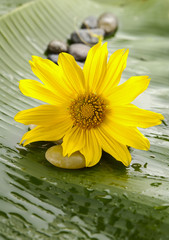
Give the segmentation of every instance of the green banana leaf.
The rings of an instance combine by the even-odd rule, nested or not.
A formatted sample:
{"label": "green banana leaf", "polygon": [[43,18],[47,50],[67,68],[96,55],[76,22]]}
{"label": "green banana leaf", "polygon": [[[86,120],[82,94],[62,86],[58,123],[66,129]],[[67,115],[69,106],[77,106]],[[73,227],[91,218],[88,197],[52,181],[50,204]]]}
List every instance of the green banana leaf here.
{"label": "green banana leaf", "polygon": [[9,12],[15,9],[15,8],[20,6],[28,2],[32,1],[34,0],[0,0],[0,16]]}
{"label": "green banana leaf", "polygon": [[[167,123],[169,115],[169,1],[147,0],[64,0],[5,1],[1,0],[2,4],[0,23],[1,34],[0,38],[1,46],[0,54],[1,58],[0,81],[0,205],[0,239],[31,240],[47,239],[58,240],[81,240],[85,239],[100,240],[145,240],[169,240],[169,129]],[[131,165],[127,168],[107,154],[103,153],[102,159],[95,167],[78,170],[66,170],[53,167],[44,157],[45,151],[51,146],[50,142],[33,143],[26,147],[18,145],[22,135],[27,131],[27,127],[14,121],[13,117],[19,111],[39,105],[39,101],[24,96],[19,92],[18,81],[25,78],[36,79],[31,71],[28,61],[34,55],[45,57],[44,52],[49,41],[53,39],[64,40],[68,39],[71,32],[78,28],[85,17],[91,15],[98,16],[105,11],[113,12],[119,18],[119,27],[115,37],[107,39],[109,54],[120,48],[129,48],[130,52],[127,67],[122,77],[123,82],[131,76],[138,75],[149,75],[151,79],[150,85],[146,92],[137,98],[135,104],[142,108],[162,113],[165,117],[165,122],[159,126],[141,130],[149,139],[151,143],[150,151],[143,151],[131,149],[132,161]]]}

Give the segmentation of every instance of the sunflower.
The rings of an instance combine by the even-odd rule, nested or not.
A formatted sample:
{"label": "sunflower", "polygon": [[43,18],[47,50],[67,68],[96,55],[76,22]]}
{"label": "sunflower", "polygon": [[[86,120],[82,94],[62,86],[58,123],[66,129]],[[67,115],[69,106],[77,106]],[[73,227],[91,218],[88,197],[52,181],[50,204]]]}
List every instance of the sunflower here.
{"label": "sunflower", "polygon": [[71,54],[63,53],[59,54],[58,65],[47,59],[43,59],[34,55],[30,64],[33,72],[43,83],[35,80],[25,79],[20,81],[19,88],[24,95],[40,100],[47,103],[37,107],[19,112],[15,115],[15,120],[24,124],[33,124],[37,125],[34,129],[25,133],[20,143],[24,142],[24,146],[30,143],[38,141],[56,141],[63,138],[63,156],[71,156],[72,153],[78,151],[84,156],[86,167],[91,167],[98,163],[102,154],[102,149],[111,155],[117,160],[122,162],[127,167],[131,161],[131,156],[128,149],[128,146],[138,149],[147,150],[151,147],[149,141],[136,127],[145,128],[160,124],[164,118],[161,114],[141,109],[130,103],[148,87],[150,80],[148,76],[136,76],[129,79],[123,84],[119,85],[121,75],[126,66],[126,64],[129,50],[122,49],[115,51],[110,57],[107,63],[108,52],[106,43],[102,45],[101,41],[90,49],[82,71]]}

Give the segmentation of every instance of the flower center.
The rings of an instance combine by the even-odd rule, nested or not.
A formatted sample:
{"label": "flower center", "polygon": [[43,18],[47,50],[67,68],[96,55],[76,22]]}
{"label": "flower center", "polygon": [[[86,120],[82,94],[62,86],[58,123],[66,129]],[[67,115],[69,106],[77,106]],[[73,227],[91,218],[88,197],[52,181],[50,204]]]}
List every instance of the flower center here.
{"label": "flower center", "polygon": [[89,129],[94,128],[101,124],[103,121],[105,116],[106,106],[105,102],[101,97],[91,93],[92,94],[80,95],[76,98],[78,99],[73,100],[73,101],[70,106],[69,110],[75,126],[78,126],[84,129]]}

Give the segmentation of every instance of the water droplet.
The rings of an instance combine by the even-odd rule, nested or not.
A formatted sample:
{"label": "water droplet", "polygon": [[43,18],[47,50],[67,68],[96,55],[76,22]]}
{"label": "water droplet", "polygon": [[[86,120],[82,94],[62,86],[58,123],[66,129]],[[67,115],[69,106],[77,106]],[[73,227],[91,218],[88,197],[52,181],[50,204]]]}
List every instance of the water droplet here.
{"label": "water droplet", "polygon": [[102,196],[103,199],[111,200],[112,198],[112,196],[107,194],[107,196],[106,194],[103,198]]}
{"label": "water droplet", "polygon": [[92,192],[95,190],[91,188],[86,188],[87,191]]}
{"label": "water droplet", "polygon": [[103,190],[108,194],[110,194],[110,190],[108,189]]}
{"label": "water droplet", "polygon": [[148,163],[145,163],[144,166],[144,168],[147,168]]}
{"label": "water droplet", "polygon": [[128,194],[124,192],[123,195],[127,200],[128,198]]}
{"label": "water droplet", "polygon": [[140,171],[140,169],[142,165],[138,163],[134,163],[131,165],[132,169],[133,167],[135,171]]}
{"label": "water droplet", "polygon": [[42,176],[41,179],[43,180],[47,180],[47,178]]}
{"label": "water droplet", "polygon": [[149,184],[154,187],[157,187],[161,185],[163,183],[156,182]]}
{"label": "water droplet", "polygon": [[168,208],[169,206],[169,204],[164,204],[166,203],[163,204],[159,206],[157,206],[153,207],[157,210],[164,210]]}

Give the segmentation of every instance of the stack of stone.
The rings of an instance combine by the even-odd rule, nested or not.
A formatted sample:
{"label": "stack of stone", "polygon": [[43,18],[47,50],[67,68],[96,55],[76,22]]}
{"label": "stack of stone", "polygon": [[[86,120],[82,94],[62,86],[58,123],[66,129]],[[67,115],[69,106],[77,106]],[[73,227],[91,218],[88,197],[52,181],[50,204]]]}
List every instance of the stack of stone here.
{"label": "stack of stone", "polygon": [[76,31],[72,32],[71,36],[70,34],[69,44],[56,40],[52,40],[48,45],[47,51],[48,55],[48,58],[57,64],[58,56],[59,53],[63,52],[67,52],[71,54],[77,60],[75,61],[84,62],[86,58],[86,57],[91,46],[95,45],[99,40],[99,36],[103,39],[108,36],[112,36],[114,35],[116,31],[118,26],[118,22],[116,17],[114,14],[106,12],[107,13],[103,13],[98,19],[94,16],[90,16],[85,19],[82,24],[80,29]]}

